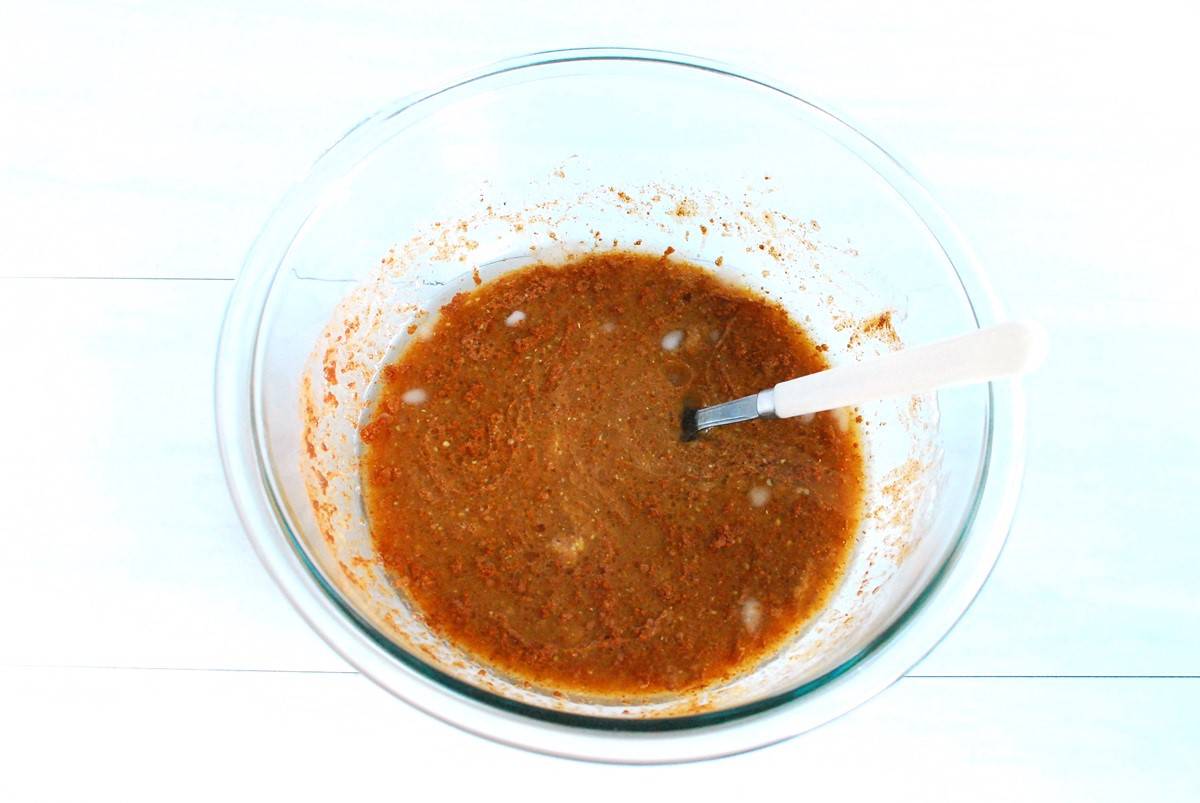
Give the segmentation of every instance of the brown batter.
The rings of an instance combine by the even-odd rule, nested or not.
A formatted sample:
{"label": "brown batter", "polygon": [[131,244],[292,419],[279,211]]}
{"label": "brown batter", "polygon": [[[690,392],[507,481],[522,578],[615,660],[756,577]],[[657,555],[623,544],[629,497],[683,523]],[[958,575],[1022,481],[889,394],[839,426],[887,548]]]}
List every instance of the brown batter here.
{"label": "brown batter", "polygon": [[442,311],[429,339],[414,338],[399,360],[383,369],[379,399],[362,431],[365,502],[377,551],[433,628],[488,663],[544,686],[604,694],[642,694],[695,688],[740,672],[773,651],[823,604],[841,574],[858,525],[864,467],[853,422],[827,414],[800,420],[756,422],[717,429],[688,444],[680,441],[680,414],[685,401],[703,405],[747,395],[782,380],[828,367],[820,351],[777,305],[724,284],[694,265],[614,251],[559,266],[534,265],[457,296]]}

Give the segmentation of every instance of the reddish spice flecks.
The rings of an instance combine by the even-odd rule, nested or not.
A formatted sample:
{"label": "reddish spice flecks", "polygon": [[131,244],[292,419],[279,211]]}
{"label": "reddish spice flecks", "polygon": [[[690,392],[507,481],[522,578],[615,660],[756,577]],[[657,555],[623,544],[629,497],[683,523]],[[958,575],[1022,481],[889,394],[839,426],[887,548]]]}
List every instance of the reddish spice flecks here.
{"label": "reddish spice flecks", "polygon": [[430,339],[416,339],[381,375],[381,394],[361,432],[366,506],[375,544],[396,583],[406,590],[433,628],[485,661],[540,685],[601,694],[640,694],[696,688],[740,672],[774,651],[824,603],[842,572],[859,522],[864,468],[855,426],[828,414],[801,420],[756,422],[715,430],[688,444],[680,441],[680,417],[684,402],[703,405],[731,399],[828,366],[824,356],[778,305],[720,282],[695,266],[656,256],[611,252],[582,258],[563,266],[532,266],[458,295],[442,310]]}

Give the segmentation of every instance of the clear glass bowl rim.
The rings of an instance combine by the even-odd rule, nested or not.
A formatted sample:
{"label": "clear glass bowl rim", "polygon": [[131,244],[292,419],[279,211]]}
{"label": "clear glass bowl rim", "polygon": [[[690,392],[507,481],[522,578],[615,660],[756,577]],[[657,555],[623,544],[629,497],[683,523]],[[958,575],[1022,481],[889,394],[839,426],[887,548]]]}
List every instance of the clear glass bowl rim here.
{"label": "clear glass bowl rim", "polygon": [[830,134],[884,178],[913,209],[942,248],[957,274],[980,327],[1003,319],[1001,309],[969,247],[914,174],[874,140],[838,116],[776,83],[707,59],[664,51],[609,48],[587,48],[539,52],[504,60],[433,90],[398,100],[358,123],[318,159],[307,176],[284,197],[251,247],[227,305],[217,352],[215,390],[218,439],[227,481],[244,528],[261,561],[300,614],[345,659],[384,688],[418,708],[462,729],[508,744],[559,756],[640,764],[701,759],[748,750],[788,738],[845,713],[891,684],[934,647],[968,608],[993,567],[1005,542],[1019,492],[1024,450],[1024,402],[1017,382],[990,385],[984,456],[974,501],[948,557],[923,591],[891,626],[833,671],[778,695],[726,710],[672,718],[631,721],[581,716],[531,707],[456,681],[401,649],[357,615],[314,566],[286,520],[261,441],[262,429],[255,381],[262,345],[259,328],[280,261],[325,191],[384,141],[371,138],[381,124],[445,92],[508,72],[570,62],[615,61],[677,67],[743,80],[773,91],[816,112]]}

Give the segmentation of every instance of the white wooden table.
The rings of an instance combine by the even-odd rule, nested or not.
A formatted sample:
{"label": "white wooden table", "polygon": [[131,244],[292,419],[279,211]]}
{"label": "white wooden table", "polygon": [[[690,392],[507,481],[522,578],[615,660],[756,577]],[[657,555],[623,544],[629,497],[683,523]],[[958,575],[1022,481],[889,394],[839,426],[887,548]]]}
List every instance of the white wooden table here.
{"label": "white wooden table", "polygon": [[[1196,800],[1200,795],[1200,318],[1197,89],[1196,14],[1188,4],[1135,3],[1116,13],[1098,4],[998,3],[985,10],[951,1],[917,9],[880,0],[833,10],[741,1],[708,11],[691,2],[508,3],[499,11],[451,0],[429,3],[316,0],[22,4],[0,0],[0,407],[4,423],[0,480],[0,800],[351,799],[391,799],[452,790],[478,798],[503,789],[535,799],[631,799],[827,795],[931,800],[1094,799]],[[935,652],[880,698],[818,731],[750,755],[680,768],[616,768],[555,760],[493,745],[426,718],[357,675],[304,626],[257,563],[226,496],[210,413],[212,362],[221,312],[244,251],[277,198],[331,140],[382,102],[453,71],[518,52],[587,43],[652,46],[723,58],[809,87],[909,158],[970,237],[1013,314],[1041,318],[1053,334],[1052,358],[1029,384],[1031,445],[1024,497],[1007,549],[975,606]]]}

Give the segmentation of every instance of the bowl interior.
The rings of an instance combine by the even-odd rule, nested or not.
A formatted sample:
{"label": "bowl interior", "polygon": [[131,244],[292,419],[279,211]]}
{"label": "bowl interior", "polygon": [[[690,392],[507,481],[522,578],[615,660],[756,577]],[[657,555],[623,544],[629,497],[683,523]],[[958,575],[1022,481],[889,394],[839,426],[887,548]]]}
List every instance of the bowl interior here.
{"label": "bowl interior", "polygon": [[354,142],[351,165],[315,203],[278,265],[257,334],[252,391],[258,449],[282,522],[327,590],[400,665],[459,691],[536,715],[551,711],[588,722],[684,724],[803,694],[853,662],[913,604],[954,548],[972,511],[985,463],[990,398],[982,386],[858,407],[868,458],[868,489],[863,522],[844,581],[826,607],[773,658],[730,682],[687,695],[619,700],[559,694],[498,673],[426,629],[418,612],[387,581],[374,558],[360,495],[356,428],[369,401],[376,370],[406,342],[409,325],[429,326],[442,302],[472,285],[473,270],[488,278],[534,261],[562,262],[579,253],[616,247],[684,258],[778,300],[823,343],[835,365],[976,328],[973,308],[944,249],[898,191],[845,143],[841,124],[806,103],[743,78],[701,67],[636,59],[571,59],[498,72],[453,87],[372,121],[372,136]]}

